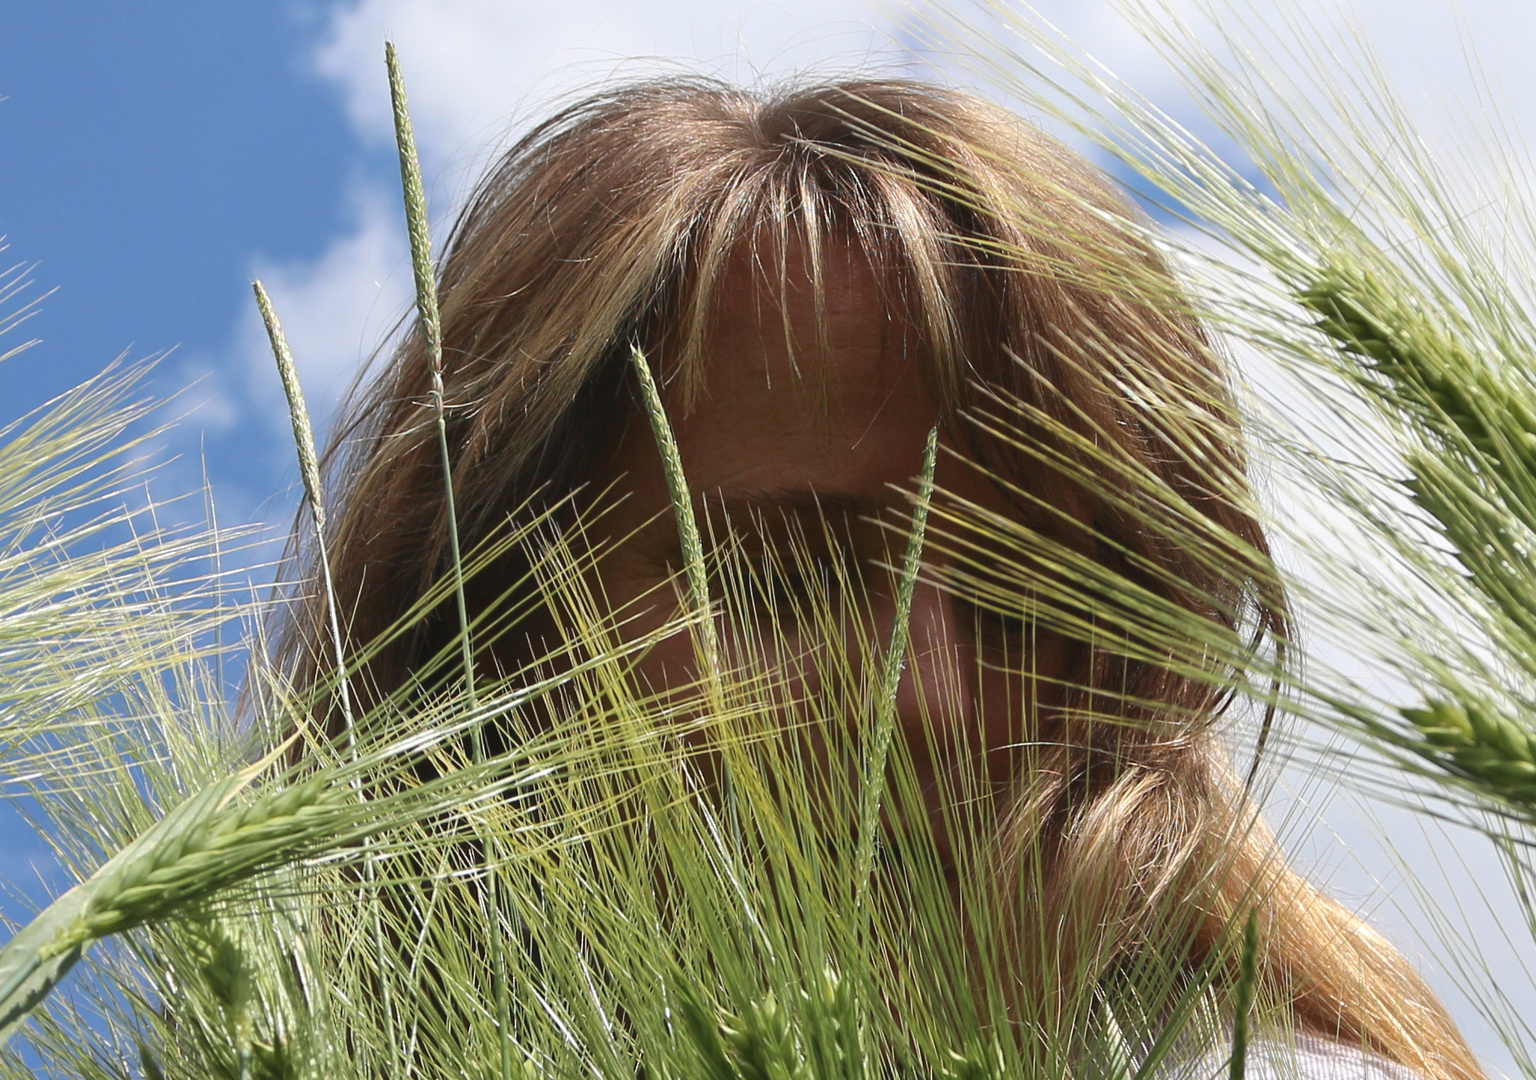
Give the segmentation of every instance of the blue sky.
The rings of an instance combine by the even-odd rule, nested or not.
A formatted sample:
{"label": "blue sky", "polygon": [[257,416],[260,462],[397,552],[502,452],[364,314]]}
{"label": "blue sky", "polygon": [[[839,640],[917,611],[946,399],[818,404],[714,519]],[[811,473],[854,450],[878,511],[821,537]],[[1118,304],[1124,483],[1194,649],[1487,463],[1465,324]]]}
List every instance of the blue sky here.
{"label": "blue sky", "polygon": [[[322,417],[408,300],[380,50],[386,32],[398,39],[411,87],[426,168],[440,222],[495,147],[562,93],[621,72],[654,72],[672,61],[738,78],[812,65],[901,67],[910,57],[892,42],[900,19],[853,0],[589,0],[534,6],[495,0],[274,0],[256,5],[165,0],[149,5],[77,0],[67,5],[17,1],[0,8],[0,230],[11,245],[0,260],[35,264],[33,296],[52,290],[23,332],[44,339],[40,347],[0,367],[0,420],[13,418],[125,353],[134,359],[165,353],[153,387],[188,416],[161,448],[182,460],[165,478],[171,486],[196,482],[204,455],[224,520],[282,521],[291,507],[291,471],[281,408],[249,298],[250,277],[267,279]],[[1369,0],[1360,10],[1410,98],[1424,85],[1459,90],[1457,28],[1448,0]],[[1524,49],[1536,34],[1536,16],[1510,0],[1464,0],[1461,7],[1518,115],[1533,97]],[[1136,84],[1167,92],[1167,80],[1097,3],[1057,0],[1043,7]]]}
{"label": "blue sky", "polygon": [[647,19],[643,4],[572,7],[562,19],[504,4],[211,4],[174,0],[145,6],[87,0],[69,5],[8,4],[0,14],[0,222],[10,262],[35,263],[33,296],[49,293],[23,331],[43,344],[0,369],[0,420],[9,420],[124,354],[134,359],[165,354],[152,386],[184,418],[161,451],[181,459],[162,483],[195,483],[205,458],[223,519],[282,521],[291,502],[290,451],[250,303],[249,279],[267,278],[319,412],[325,416],[356,365],[375,346],[407,300],[394,168],[387,136],[381,45],[386,28],[400,37],[435,203],[446,211],[491,144],[537,101],[613,71],[629,53],[702,57],[717,70],[759,62],[742,56],[755,46],[776,64],[851,51],[855,64],[868,55],[868,18],[851,2],[839,26],[837,4],[757,5],[767,32],[754,32],[753,18],[703,4],[670,6],[670,19]]}
{"label": "blue sky", "polygon": [[[53,290],[17,335],[41,337],[41,345],[0,366],[0,422],[16,417],[125,353],[132,359],[166,353],[152,385],[185,419],[157,445],[169,465],[155,488],[161,498],[196,487],[205,463],[224,522],[285,522],[294,504],[294,470],[281,399],[250,300],[249,280],[259,274],[272,290],[318,413],[326,417],[351,374],[406,307],[408,284],[381,57],[386,32],[400,45],[438,221],[445,218],[494,149],[561,94],[620,73],[655,72],[676,63],[741,79],[805,66],[902,68],[912,58],[900,47],[902,18],[853,0],[583,0],[538,5],[502,0],[373,0],[242,3],[12,0],[0,7],[0,228],[10,244],[0,263],[34,263],[32,296]],[[1449,0],[1361,0],[1360,14],[1411,101],[1467,90],[1457,17]],[[1536,71],[1526,57],[1536,38],[1536,5],[1526,0],[1465,0],[1458,6],[1516,121],[1536,116]],[[1414,949],[1415,915],[1394,914],[1372,883],[1395,873],[1359,826],[1331,817],[1298,844],[1332,866],[1345,894],[1382,908],[1381,920]],[[1166,95],[1169,81],[1095,0],[1056,0],[1039,5],[1136,85]],[[23,877],[35,848],[1,822],[0,873]],[[1367,867],[1337,857],[1329,832],[1345,833]]]}
{"label": "blue sky", "polygon": [[[44,339],[40,347],[0,367],[0,416],[10,419],[125,353],[136,359],[172,350],[154,382],[158,394],[179,392],[195,370],[225,355],[246,301],[253,261],[314,259],[344,225],[347,176],[364,161],[335,86],[316,73],[306,58],[322,12],[273,5],[211,4],[173,0],[152,6],[152,16],[138,5],[86,1],[63,5],[13,4],[0,15],[0,220],[10,260],[35,264],[33,296],[53,289],[23,332]],[[236,425],[210,429],[210,462],[219,479],[259,500],[284,483],[264,438],[258,454]]]}

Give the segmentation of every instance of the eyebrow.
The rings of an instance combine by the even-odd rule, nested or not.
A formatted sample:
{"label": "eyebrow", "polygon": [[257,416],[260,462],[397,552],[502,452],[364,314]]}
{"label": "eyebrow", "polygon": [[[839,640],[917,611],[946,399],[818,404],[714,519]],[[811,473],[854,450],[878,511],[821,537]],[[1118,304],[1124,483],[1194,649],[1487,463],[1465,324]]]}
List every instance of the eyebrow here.
{"label": "eyebrow", "polygon": [[766,510],[776,510],[785,516],[804,520],[873,517],[899,503],[899,497],[893,491],[891,499],[880,499],[866,495],[834,492],[821,492],[808,488],[786,489],[736,491],[725,497],[717,493],[704,495],[706,508],[722,510],[729,519],[741,515],[759,514]]}
{"label": "eyebrow", "polygon": [[[820,525],[826,522],[878,519],[884,511],[903,504],[901,496],[893,490],[889,499],[845,492],[824,492],[809,488],[767,488],[742,491],[704,493],[702,500],[706,516],[721,515],[726,522],[763,521],[771,527],[774,522],[766,515],[776,513],[781,519],[801,525]],[[675,513],[669,510],[661,513],[631,536],[629,543],[638,543],[669,562],[675,560],[679,547]],[[699,523],[707,538],[709,529],[707,520]]]}

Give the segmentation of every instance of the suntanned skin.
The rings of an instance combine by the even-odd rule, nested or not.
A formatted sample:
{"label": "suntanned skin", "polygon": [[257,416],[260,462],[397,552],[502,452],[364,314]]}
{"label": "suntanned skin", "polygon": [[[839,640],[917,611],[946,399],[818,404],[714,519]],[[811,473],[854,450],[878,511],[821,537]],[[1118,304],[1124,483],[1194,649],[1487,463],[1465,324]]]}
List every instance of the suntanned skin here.
{"label": "suntanned skin", "polygon": [[[939,406],[925,387],[919,360],[904,345],[900,326],[888,318],[866,260],[834,246],[825,261],[826,365],[818,354],[813,297],[806,270],[791,257],[788,297],[790,336],[776,290],[742,261],[723,284],[709,349],[704,392],[690,411],[669,400],[669,413],[690,487],[708,508],[772,546],[794,530],[819,539],[824,517],[848,551],[835,557],[861,569],[868,592],[866,640],[889,641],[896,605],[890,565],[898,564],[912,506],[902,492],[915,490],[927,435],[939,419]],[[1062,675],[1065,645],[1052,635],[1032,635],[1026,646],[1023,631],[924,580],[917,585],[911,619],[913,658],[901,678],[896,704],[899,734],[911,743],[935,827],[940,824],[935,776],[959,762],[943,760],[945,747],[986,745],[988,780],[1006,786],[1017,762],[1035,684],[1019,672],[1030,669],[1043,684]],[[667,487],[651,430],[642,420],[630,424],[598,485],[625,497],[602,520],[609,537],[630,537],[602,558],[597,576],[612,609],[636,613],[626,631],[636,635],[657,628],[675,613],[674,592],[665,586],[681,565]],[[950,453],[942,438],[935,479],[948,505],[959,499],[1015,519],[1019,512],[993,483]],[[639,662],[639,675],[659,690],[696,678],[693,644],[685,633],[657,643]],[[933,543],[924,557],[929,569],[942,568],[947,558]],[[815,642],[793,640],[801,632],[790,623],[790,645],[814,649]],[[939,760],[927,752],[930,725]]]}

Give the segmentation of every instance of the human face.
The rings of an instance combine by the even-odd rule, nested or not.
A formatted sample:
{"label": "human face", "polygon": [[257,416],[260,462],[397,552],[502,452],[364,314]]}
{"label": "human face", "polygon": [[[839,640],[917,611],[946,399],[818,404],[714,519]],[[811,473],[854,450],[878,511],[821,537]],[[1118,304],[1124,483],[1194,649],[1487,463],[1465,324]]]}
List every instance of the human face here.
{"label": "human face", "polygon": [[[926,387],[919,355],[880,300],[868,262],[844,247],[832,247],[824,264],[825,353],[819,351],[810,278],[800,259],[782,294],[742,263],[722,284],[701,396],[690,410],[669,402],[669,414],[687,479],[709,521],[721,518],[767,547],[799,534],[815,549],[823,536],[842,551],[823,553],[854,573],[864,586],[857,609],[864,642],[888,642],[897,606],[890,567],[899,564],[916,484],[929,431],[939,422],[940,407]],[[911,656],[897,689],[896,719],[928,798],[931,821],[941,833],[942,771],[974,767],[994,789],[1010,789],[1046,686],[1059,679],[1067,663],[1063,641],[979,608],[960,593],[937,585],[951,558],[942,542],[928,544],[910,615]],[[675,592],[665,586],[681,568],[676,527],[652,432],[641,418],[625,430],[604,481],[624,497],[604,520],[607,534],[627,538],[604,555],[597,572],[608,603],[628,616],[626,634],[653,632],[675,613]],[[1015,519],[1020,512],[996,483],[962,460],[942,438],[935,476],[939,507],[968,506]],[[693,684],[698,675],[692,639],[680,633],[662,640],[639,660],[639,676],[657,690]],[[951,541],[958,535],[952,518],[945,514]],[[816,642],[789,642],[811,651]],[[817,679],[802,668],[796,679]]]}

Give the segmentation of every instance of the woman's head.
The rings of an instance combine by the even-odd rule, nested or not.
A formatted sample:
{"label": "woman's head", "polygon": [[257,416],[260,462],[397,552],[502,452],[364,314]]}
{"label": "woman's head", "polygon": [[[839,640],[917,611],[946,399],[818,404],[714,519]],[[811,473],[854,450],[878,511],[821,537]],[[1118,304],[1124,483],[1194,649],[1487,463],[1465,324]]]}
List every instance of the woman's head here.
{"label": "woman's head", "polygon": [[[1172,611],[1236,635],[1284,632],[1283,601],[1265,571],[1265,536],[1247,504],[1241,451],[1223,369],[1138,221],[1095,169],[1002,109],[956,92],[905,82],[853,81],[763,96],[702,82],[644,84],[604,93],[563,111],[514,146],[481,184],[458,222],[440,273],[445,393],[459,532],[466,550],[495,539],[510,515],[552,506],[573,517],[605,493],[612,505],[597,529],[622,540],[597,563],[598,583],[637,631],[664,621],[677,544],[658,461],[630,365],[637,347],[657,374],[700,510],[758,530],[835,535],[860,567],[885,564],[930,427],[941,432],[934,533],[912,620],[913,662],[898,697],[903,734],[916,745],[922,724],[956,729],[934,745],[988,745],[986,776],[1012,800],[1001,847],[1031,854],[1045,921],[1071,928],[1047,950],[1058,959],[1091,951],[1107,964],[1150,938],[1146,920],[1184,894],[1207,947],[1218,924],[1261,899],[1308,904],[1311,929],[1276,936],[1274,967],[1296,982],[1297,1015],[1425,1067],[1410,1035],[1374,1032],[1405,994],[1434,1025],[1434,1002],[1358,923],[1286,875],[1234,789],[1212,723],[1224,703],[1220,675],[1095,646],[1074,602],[1059,601],[1055,618],[1032,627],[988,586],[1022,567],[1039,578],[1048,559],[998,548],[998,534],[1044,535]],[[337,595],[355,645],[379,637],[449,571],[447,513],[425,351],[412,334],[357,403],[331,457],[340,503],[330,543]],[[395,691],[452,640],[458,625],[447,605],[383,647],[368,665],[365,696]],[[470,603],[485,610],[525,573],[513,552],[473,579]],[[691,653],[674,637],[640,661],[652,684],[688,679]],[[549,623],[534,609],[503,637],[502,665],[515,667]],[[318,606],[294,622],[291,650],[301,668],[321,625]],[[890,619],[890,589],[872,579],[865,615]],[[1394,987],[1378,1009],[1347,1000],[1371,980]],[[1020,743],[1048,744],[1024,758]]]}
{"label": "woman's head", "polygon": [[[906,410],[909,443],[938,423],[945,444],[1023,491],[989,496],[1077,534],[1079,545],[1101,532],[1105,559],[1144,564],[1179,601],[1235,624],[1254,584],[1223,576],[1036,453],[989,436],[964,415],[998,396],[1030,407],[1084,441],[1114,440],[1130,463],[1162,481],[1218,532],[1263,551],[1262,532],[1240,505],[1241,462],[1220,367],[1180,303],[1170,277],[1104,179],[1072,153],[1003,110],[963,94],[902,82],[853,82],[764,97],[707,83],[639,85],[596,97],[566,110],[521,140],[482,183],[456,227],[441,274],[445,376],[460,531],[468,548],[496,533],[512,510],[598,488],[652,459],[632,452],[648,436],[628,362],[636,346],[651,359],[685,439],[722,415],[704,470],[725,452],[788,468],[807,459],[782,420],[853,426]],[[430,380],[426,354],[412,335],[356,408],[335,454],[344,509],[335,540],[337,585],[360,642],[379,634],[446,571],[448,546],[438,451],[425,401]],[[370,671],[378,687],[391,689],[453,632],[430,622],[380,655]],[[919,465],[913,445],[887,455],[851,438],[822,456],[864,454],[885,472],[864,477],[858,499],[892,500],[883,484],[910,480]],[[833,495],[828,476],[742,480],[743,484]],[[1123,391],[1133,381],[1167,400],[1163,416]],[[481,578],[481,596],[499,595],[514,567]],[[721,403],[758,394],[763,405],[726,418]],[[955,463],[942,466],[941,484],[977,479]],[[1259,622],[1278,627],[1278,605],[1270,602]],[[693,487],[708,497],[719,486],[696,474]],[[1169,686],[1130,691],[1162,701]],[[1059,438],[1059,454],[1083,458]]]}

